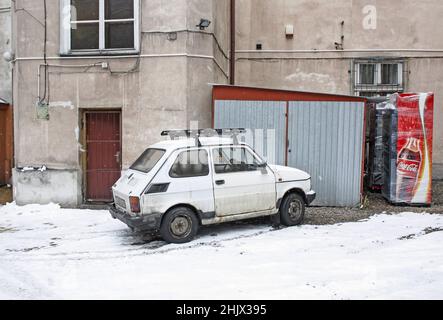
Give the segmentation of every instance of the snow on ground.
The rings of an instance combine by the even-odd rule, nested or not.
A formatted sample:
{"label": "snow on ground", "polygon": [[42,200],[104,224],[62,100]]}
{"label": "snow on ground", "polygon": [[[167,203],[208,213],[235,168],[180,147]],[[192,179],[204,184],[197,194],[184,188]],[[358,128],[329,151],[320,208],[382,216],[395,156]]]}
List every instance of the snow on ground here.
{"label": "snow on ground", "polygon": [[0,299],[262,299],[443,299],[443,215],[404,213],[396,215],[381,214],[360,222],[326,226],[305,226],[273,231],[267,224],[217,226],[203,229],[195,242],[183,245],[167,245],[160,241],[144,242],[142,236],[134,234],[120,222],[112,219],[106,211],[68,210],[52,204],[47,206],[31,205],[23,207],[10,204],[0,208]]}

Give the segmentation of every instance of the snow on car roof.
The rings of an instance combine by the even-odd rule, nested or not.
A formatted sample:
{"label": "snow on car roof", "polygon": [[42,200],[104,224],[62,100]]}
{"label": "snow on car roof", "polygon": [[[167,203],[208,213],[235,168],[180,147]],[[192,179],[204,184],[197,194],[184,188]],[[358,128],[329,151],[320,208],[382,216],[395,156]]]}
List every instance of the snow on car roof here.
{"label": "snow on car roof", "polygon": [[[170,140],[162,141],[151,146],[151,148],[163,149],[167,150],[172,149],[178,149],[182,148],[195,147],[196,143],[195,139],[191,138],[185,138],[187,139]],[[232,138],[224,137],[202,137],[198,140],[200,140],[202,146],[208,146],[229,145],[233,145],[234,143]],[[239,144],[244,145],[244,142]]]}

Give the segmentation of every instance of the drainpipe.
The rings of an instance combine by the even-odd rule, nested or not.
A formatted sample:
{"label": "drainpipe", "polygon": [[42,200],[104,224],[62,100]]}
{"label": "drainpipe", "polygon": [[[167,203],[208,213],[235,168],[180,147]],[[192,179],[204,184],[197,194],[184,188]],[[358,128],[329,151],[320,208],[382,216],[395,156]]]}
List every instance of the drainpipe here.
{"label": "drainpipe", "polygon": [[230,3],[230,83],[231,85],[235,85],[235,74],[236,52],[236,23],[235,25],[236,17],[236,7],[235,9],[236,4],[235,0],[231,0]]}

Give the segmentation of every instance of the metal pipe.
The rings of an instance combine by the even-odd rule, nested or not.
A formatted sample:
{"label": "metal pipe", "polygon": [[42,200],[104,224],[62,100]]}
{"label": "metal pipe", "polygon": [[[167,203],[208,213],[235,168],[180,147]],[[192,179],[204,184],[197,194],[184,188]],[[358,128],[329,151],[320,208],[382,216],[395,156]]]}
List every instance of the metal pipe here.
{"label": "metal pipe", "polygon": [[179,33],[183,33],[183,32],[199,34],[211,36],[214,40],[219,50],[222,54],[225,59],[229,61],[229,57],[225,50],[220,43],[216,35],[212,32],[208,32],[197,30],[184,29],[180,29],[178,30],[170,30],[164,31],[156,30],[144,31],[140,32],[144,35],[149,34],[162,34]]}
{"label": "metal pipe", "polygon": [[443,49],[355,49],[333,50],[329,49],[323,50],[309,49],[311,50],[237,50],[236,53],[331,53],[354,52],[394,52],[392,53],[399,52],[420,52],[439,53],[443,53]]}
{"label": "metal pipe", "polygon": [[40,87],[41,83],[40,85],[40,80],[41,72],[40,74],[41,66],[40,64],[38,67],[37,78],[38,76],[37,82],[38,80],[37,84],[38,90],[37,94],[38,96],[38,100],[39,102],[41,98]]}
{"label": "metal pipe", "polygon": [[[156,58],[179,57],[197,58],[204,59],[211,59],[220,70],[226,78],[229,78],[228,72],[224,70],[221,64],[214,56],[182,53],[178,53],[176,54],[143,54],[139,56],[130,55],[124,56],[81,56],[59,57],[47,57],[47,60],[73,60],[77,59],[81,60],[88,59],[99,59],[103,60],[114,59],[132,59],[140,57],[141,58]],[[43,57],[17,57],[12,62],[24,61],[43,60]],[[69,65],[63,65],[63,67],[69,67]],[[72,65],[73,68],[78,66]]]}
{"label": "metal pipe", "polygon": [[101,62],[98,63],[81,65],[70,65],[50,64],[39,64],[38,68],[37,77],[38,77],[37,81],[38,93],[37,91],[39,102],[41,98],[41,68],[45,66],[48,67],[53,67],[74,68],[78,67],[81,68],[92,67],[101,65]]}
{"label": "metal pipe", "polygon": [[230,75],[229,79],[231,85],[235,85],[235,73],[236,53],[236,7],[235,9],[236,4],[235,0],[231,0],[230,3]]}
{"label": "metal pipe", "polygon": [[[372,57],[363,57],[347,55],[349,56],[301,56],[283,57],[279,56],[273,57],[237,57],[235,61],[240,61],[244,60],[251,61],[270,61],[279,60],[283,61],[288,60],[341,60],[364,59],[368,59]],[[395,60],[400,59],[442,59],[443,55],[410,55],[412,56],[404,55],[399,56],[391,57],[385,57],[387,58],[391,58]]]}

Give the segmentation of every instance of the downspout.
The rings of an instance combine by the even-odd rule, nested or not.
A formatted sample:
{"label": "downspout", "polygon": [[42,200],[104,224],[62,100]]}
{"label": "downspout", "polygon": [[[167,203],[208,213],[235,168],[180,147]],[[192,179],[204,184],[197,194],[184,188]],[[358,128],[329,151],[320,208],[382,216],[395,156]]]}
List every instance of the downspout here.
{"label": "downspout", "polygon": [[235,85],[235,73],[236,53],[236,7],[235,9],[236,4],[235,0],[231,0],[230,3],[230,85]]}

